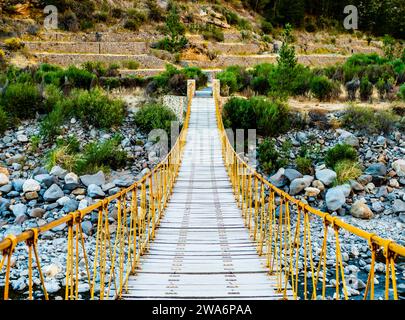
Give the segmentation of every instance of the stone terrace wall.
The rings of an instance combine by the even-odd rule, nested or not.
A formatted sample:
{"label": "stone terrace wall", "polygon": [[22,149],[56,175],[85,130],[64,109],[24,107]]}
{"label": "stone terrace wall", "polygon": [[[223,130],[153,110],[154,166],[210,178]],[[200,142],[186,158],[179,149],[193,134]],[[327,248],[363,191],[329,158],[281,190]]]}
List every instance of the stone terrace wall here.
{"label": "stone terrace wall", "polygon": [[[261,63],[276,63],[277,59],[277,55],[263,55],[245,56],[231,55],[229,56],[220,56],[216,59],[212,61],[195,61],[189,60],[187,61],[188,65],[193,66],[204,68],[223,68],[234,65],[238,65],[244,67],[251,67]],[[320,66],[332,65],[340,62],[344,62],[347,58],[346,56],[334,55],[299,55],[298,58],[299,63],[309,66],[315,65]]]}
{"label": "stone terrace wall", "polygon": [[223,43],[209,42],[207,46],[208,50],[213,51],[218,51],[226,55],[231,55],[252,54],[256,54],[260,52],[261,50],[260,46],[257,44],[252,43],[248,44],[242,43]]}
{"label": "stone terrace wall", "polygon": [[99,42],[101,43],[95,42],[25,42],[26,47],[32,52],[39,52],[62,53],[93,53],[97,54],[101,53],[118,54],[130,54],[134,55],[145,54],[149,52],[149,47],[147,43],[143,42]]}
{"label": "stone terrace wall", "polygon": [[98,61],[110,64],[129,60],[134,60],[140,63],[140,68],[151,69],[165,69],[166,62],[154,56],[144,55],[119,55],[77,54],[38,53],[34,55],[41,62],[61,65],[62,66],[76,65],[80,65],[88,61]]}

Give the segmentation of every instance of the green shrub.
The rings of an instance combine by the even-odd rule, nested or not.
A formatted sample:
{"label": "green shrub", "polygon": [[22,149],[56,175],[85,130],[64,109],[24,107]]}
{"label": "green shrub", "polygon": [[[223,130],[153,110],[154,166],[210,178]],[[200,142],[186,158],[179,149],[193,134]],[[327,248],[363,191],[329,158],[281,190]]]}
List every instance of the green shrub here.
{"label": "green shrub", "polygon": [[94,17],[97,22],[107,22],[109,15],[109,13],[104,11],[102,11],[94,13]]}
{"label": "green shrub", "polygon": [[49,140],[51,141],[62,132],[61,127],[65,119],[65,110],[66,104],[71,104],[71,100],[66,100],[64,101],[59,101],[54,108],[53,111],[48,114],[40,124],[40,134],[45,140]]}
{"label": "green shrub", "polygon": [[370,101],[373,91],[373,87],[372,83],[368,80],[368,77],[364,77],[361,79],[360,86],[360,97],[362,101]]}
{"label": "green shrub", "polygon": [[253,90],[262,95],[266,95],[270,89],[270,86],[269,79],[272,75],[274,71],[275,67],[273,64],[267,63],[262,63],[264,64],[259,64],[255,66],[252,72],[252,79],[250,84]]}
{"label": "green shrub", "polygon": [[312,174],[313,169],[312,168],[312,160],[308,158],[304,157],[297,157],[295,163],[298,171],[304,175],[309,174],[307,175]]}
{"label": "green shrub", "polygon": [[401,86],[399,90],[399,93],[398,94],[401,99],[403,100],[401,101],[405,101],[405,84],[401,85]]}
{"label": "green shrub", "polygon": [[256,128],[256,118],[255,113],[249,100],[243,98],[239,98],[233,97],[224,105],[223,112],[223,118],[227,121],[229,126],[234,130],[239,129],[251,129]]}
{"label": "green shrub", "polygon": [[322,76],[314,76],[311,81],[310,85],[312,94],[321,101],[326,101],[331,99],[336,96],[338,91],[338,87],[337,84],[327,78],[328,77]]}
{"label": "green shrub", "polygon": [[245,88],[249,85],[251,80],[249,75],[246,70],[238,66],[229,66],[224,71],[220,72],[215,77],[221,81],[221,94],[228,95],[240,91]]}
{"label": "green shrub", "polygon": [[305,67],[302,65],[297,65],[294,71],[296,76],[292,79],[290,87],[290,91],[292,95],[299,96],[304,96],[308,94],[311,89],[311,83],[313,76],[313,74],[309,67]]}
{"label": "green shrub", "polygon": [[80,69],[76,67],[72,66],[71,66],[66,70],[65,70],[64,74],[72,84],[75,88],[89,89],[91,85],[92,81],[95,77],[95,75],[90,72],[86,70]]}
{"label": "green shrub", "polygon": [[192,79],[196,80],[196,87],[199,88],[205,87],[207,85],[208,77],[200,68],[196,67],[186,67],[180,71],[186,76],[186,79]]}
{"label": "green shrub", "polygon": [[75,170],[78,174],[82,174],[86,173],[90,174],[95,173],[101,170],[108,173],[110,169],[116,170],[125,167],[128,157],[126,152],[120,148],[121,137],[116,136],[112,138],[103,142],[91,142],[85,146],[83,152],[79,158],[75,166]]}
{"label": "green shrub", "polygon": [[186,37],[184,36],[185,32],[185,26],[181,22],[181,20],[177,9],[174,5],[170,10],[166,22],[164,29],[164,33],[167,35],[165,38],[158,42],[158,48],[164,50],[174,53],[179,52],[187,45],[188,41]]}
{"label": "green shrub", "polygon": [[202,35],[205,40],[213,40],[219,42],[223,42],[224,40],[224,34],[220,28],[214,27],[210,27],[210,28],[202,32]]}
{"label": "green shrub", "polygon": [[53,85],[47,85],[45,88],[45,100],[43,104],[42,111],[47,114],[52,111],[57,104],[57,103],[63,99],[64,99],[63,93],[57,86]]}
{"label": "green shrub", "polygon": [[11,115],[17,117],[21,119],[28,119],[35,118],[37,112],[40,111],[42,104],[42,98],[38,89],[35,85],[19,83],[14,83],[9,85],[4,94],[0,99],[1,104],[4,106],[5,110]]}
{"label": "green shrub", "polygon": [[173,111],[166,107],[162,105],[156,104],[146,104],[136,113],[135,118],[135,123],[144,133],[148,133],[155,129],[161,129],[170,135],[171,129],[171,122],[177,120],[177,118]]}
{"label": "green shrub", "polygon": [[74,12],[69,8],[70,9],[66,11],[59,15],[58,23],[60,28],[66,31],[75,32],[79,31],[79,27],[80,25],[79,20],[75,12]]}
{"label": "green shrub", "polygon": [[134,19],[128,19],[124,24],[124,28],[133,31],[138,31],[140,27],[141,23],[138,21]]}
{"label": "green shrub", "polygon": [[263,33],[267,34],[271,34],[273,31],[273,26],[271,22],[267,21],[262,21],[261,26],[261,30],[262,28]]}
{"label": "green shrub", "polygon": [[123,61],[122,64],[123,67],[130,70],[135,70],[139,68],[139,62],[134,60],[126,60],[128,61]]}
{"label": "green shrub", "polygon": [[4,39],[4,43],[7,49],[8,49],[11,51],[17,51],[23,48],[24,47],[24,43],[18,38],[10,38],[5,40]]}
{"label": "green shrub", "polygon": [[83,62],[82,68],[87,71],[87,72],[92,73],[98,76],[102,76],[106,75],[107,69],[105,63],[98,61],[88,61],[84,63]]}
{"label": "green shrub", "polygon": [[258,152],[258,158],[260,165],[264,172],[269,173],[275,172],[277,170],[281,167],[283,167],[287,164],[287,160],[281,156],[275,147],[275,143],[270,139],[266,138],[263,142],[259,144],[257,154]]}
{"label": "green shrub", "polygon": [[350,181],[351,180],[356,180],[362,173],[360,166],[357,161],[347,160],[342,160],[336,163],[334,168],[336,172],[337,176],[336,181],[338,185],[341,185]]}
{"label": "green shrub", "polygon": [[329,167],[335,169],[336,164],[341,161],[345,160],[352,161],[358,161],[358,154],[356,150],[351,146],[346,144],[337,144],[337,145],[327,150],[325,158],[325,164]]}
{"label": "green shrub", "polygon": [[6,113],[0,105],[0,134],[4,133],[7,130],[8,126],[8,117]]}
{"label": "green shrub", "polygon": [[111,99],[100,89],[96,88],[88,91],[75,90],[72,94],[71,99],[73,104],[73,108],[70,112],[88,125],[93,125],[98,128],[109,128],[120,125],[123,121],[125,114],[125,106],[123,102],[124,101]]}

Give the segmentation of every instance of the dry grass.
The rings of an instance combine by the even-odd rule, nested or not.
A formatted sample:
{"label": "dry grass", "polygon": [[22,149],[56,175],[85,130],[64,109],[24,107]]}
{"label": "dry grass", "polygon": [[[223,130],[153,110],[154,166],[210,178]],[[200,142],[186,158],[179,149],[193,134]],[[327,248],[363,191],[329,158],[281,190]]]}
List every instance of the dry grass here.
{"label": "dry grass", "polygon": [[347,160],[343,160],[343,161],[337,163],[335,167],[335,170],[337,174],[337,183],[338,185],[343,184],[349,181],[350,180],[354,180],[358,178],[362,173],[362,171],[359,164],[356,162],[351,161]]}

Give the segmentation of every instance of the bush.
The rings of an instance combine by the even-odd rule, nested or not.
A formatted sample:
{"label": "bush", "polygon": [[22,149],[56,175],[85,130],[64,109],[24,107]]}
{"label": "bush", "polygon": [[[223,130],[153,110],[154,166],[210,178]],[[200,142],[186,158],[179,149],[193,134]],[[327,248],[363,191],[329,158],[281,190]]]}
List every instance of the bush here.
{"label": "bush", "polygon": [[57,86],[53,85],[47,85],[45,88],[44,96],[45,94],[45,100],[43,104],[42,111],[47,114],[53,110],[54,108],[58,103],[60,101],[64,99],[63,93]]}
{"label": "bush", "polygon": [[273,26],[271,22],[267,21],[262,21],[261,26],[261,30],[262,28],[263,33],[267,34],[271,34],[273,31]]}
{"label": "bush", "polygon": [[270,100],[263,97],[254,97],[249,100],[241,98],[232,98],[224,105],[223,116],[231,128],[235,130],[238,129],[257,129],[259,134],[274,136],[287,130],[288,130],[289,126],[288,106],[280,102]]}
{"label": "bush", "polygon": [[69,8],[69,10],[68,10],[63,13],[59,15],[59,27],[64,30],[66,31],[75,32],[79,31],[79,20],[76,14]]}
{"label": "bush", "polygon": [[261,166],[264,172],[269,173],[275,172],[277,170],[281,167],[283,167],[287,164],[287,160],[277,151],[275,147],[275,143],[270,139],[266,138],[263,142],[259,144],[257,154],[258,152],[258,159]]}
{"label": "bush", "polygon": [[126,60],[128,61],[123,61],[122,64],[123,67],[130,70],[135,70],[139,68],[139,62],[134,60]]}
{"label": "bush", "polygon": [[262,95],[266,95],[270,89],[269,79],[273,73],[275,68],[276,67],[272,64],[268,63],[262,63],[264,64],[259,64],[255,66],[252,72],[252,77],[251,84],[250,84],[253,90]]}
{"label": "bush", "polygon": [[405,84],[401,85],[401,86],[399,90],[399,93],[398,94],[401,99],[403,100],[401,101],[405,101]]}
{"label": "bush", "polygon": [[134,19],[128,19],[124,24],[124,28],[125,28],[132,31],[138,31],[141,24],[140,22]]}
{"label": "bush", "polygon": [[361,79],[360,86],[360,97],[362,101],[370,101],[372,96],[373,91],[373,87],[372,83],[368,80],[368,77],[364,77]]}
{"label": "bush", "polygon": [[108,173],[110,169],[116,170],[125,167],[128,157],[126,152],[120,148],[121,137],[116,136],[112,138],[103,142],[92,142],[86,145],[82,154],[77,162],[75,166],[75,171],[79,174],[89,173],[90,174],[95,173],[101,170]]}
{"label": "bush", "polygon": [[297,157],[295,163],[298,171],[303,174],[305,175],[307,174],[309,175],[313,173],[312,164],[312,160],[308,158],[304,157]]}
{"label": "bush", "polygon": [[108,12],[102,11],[94,13],[94,17],[97,22],[107,22],[109,16]]}
{"label": "bush", "polygon": [[1,104],[2,104],[7,112],[11,115],[17,117],[21,119],[28,119],[35,118],[37,112],[40,111],[42,103],[42,98],[37,87],[33,85],[26,83],[14,83],[9,85],[4,94],[0,99]]}
{"label": "bush", "polygon": [[297,65],[295,68],[295,76],[293,79],[291,83],[290,90],[291,94],[295,95],[296,96],[304,96],[308,94],[311,88],[311,83],[313,76],[313,74],[309,67],[305,67],[301,65]]}
{"label": "bush", "polygon": [[226,95],[232,94],[232,93],[241,91],[249,85],[251,81],[251,75],[244,69],[239,66],[230,66],[223,71],[218,73],[215,77],[221,81],[221,94]]}
{"label": "bush", "polygon": [[7,49],[8,49],[11,51],[17,51],[23,48],[24,47],[24,43],[20,40],[22,39],[14,38],[10,38],[5,40],[4,39],[4,43]]}
{"label": "bush", "polygon": [[362,173],[362,171],[358,163],[359,162],[348,160],[343,160],[336,163],[334,168],[336,172],[337,176],[337,184],[340,185],[348,182],[351,180],[356,180]]}
{"label": "bush", "polygon": [[322,76],[316,76],[312,78],[310,85],[312,94],[321,101],[326,101],[332,99],[332,98],[337,96],[338,88],[337,84],[327,78],[328,77]]}
{"label": "bush", "polygon": [[223,42],[224,40],[224,34],[221,29],[220,29],[216,27],[210,27],[210,28],[202,32],[202,35],[205,40],[214,40],[218,42]]}
{"label": "bush", "polygon": [[381,110],[376,111],[372,108],[368,108],[355,106],[349,106],[345,111],[342,118],[342,124],[344,127],[351,128],[353,127],[359,130],[361,130],[367,133],[379,133],[382,131],[387,133],[400,123],[400,117],[396,115],[391,111],[387,111]]}
{"label": "bush", "polygon": [[61,127],[65,119],[64,109],[64,102],[59,102],[54,108],[54,110],[48,114],[40,124],[40,134],[45,140],[54,141],[55,137],[62,133]]}
{"label": "bush", "polygon": [[169,137],[171,130],[171,122],[177,120],[177,118],[173,111],[166,107],[162,105],[156,104],[147,104],[142,107],[135,115],[135,123],[144,133],[148,133],[155,129],[161,129],[165,131]]}
{"label": "bush", "polygon": [[0,134],[4,133],[7,130],[8,126],[8,117],[6,113],[0,105]]}
{"label": "bush", "polygon": [[99,77],[101,76],[105,76],[107,71],[106,65],[102,62],[96,61],[88,61],[84,63],[83,62],[82,68],[87,71],[87,72],[92,73]]}
{"label": "bush", "polygon": [[328,149],[325,158],[325,164],[329,167],[335,169],[336,164],[341,161],[345,160],[352,161],[358,161],[358,154],[356,150],[351,146],[346,144],[338,144],[332,148]]}

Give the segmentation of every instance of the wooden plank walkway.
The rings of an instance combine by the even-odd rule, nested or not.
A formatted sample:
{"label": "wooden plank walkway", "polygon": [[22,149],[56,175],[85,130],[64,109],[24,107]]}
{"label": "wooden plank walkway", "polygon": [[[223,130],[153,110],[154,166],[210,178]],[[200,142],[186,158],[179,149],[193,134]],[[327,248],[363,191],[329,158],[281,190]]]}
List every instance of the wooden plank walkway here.
{"label": "wooden plank walkway", "polygon": [[197,92],[191,107],[190,124],[182,163],[174,191],[149,252],[141,258],[139,269],[136,275],[129,277],[128,292],[122,294],[124,299],[281,299],[282,295],[276,292],[276,277],[267,275],[265,258],[258,256],[255,245],[249,236],[233,194],[231,185],[223,161],[215,111],[215,104],[210,89],[201,92]]}

